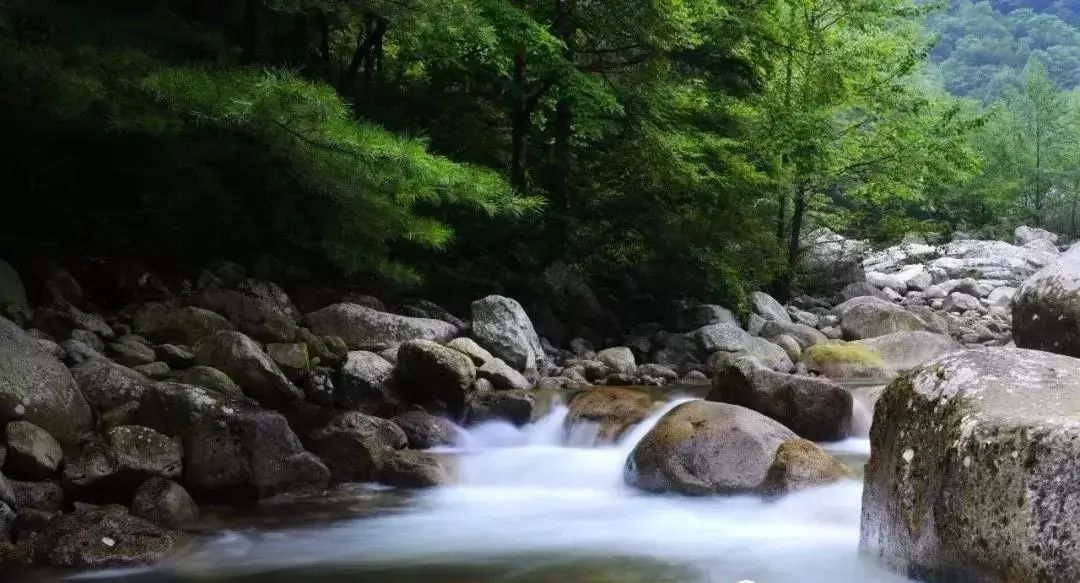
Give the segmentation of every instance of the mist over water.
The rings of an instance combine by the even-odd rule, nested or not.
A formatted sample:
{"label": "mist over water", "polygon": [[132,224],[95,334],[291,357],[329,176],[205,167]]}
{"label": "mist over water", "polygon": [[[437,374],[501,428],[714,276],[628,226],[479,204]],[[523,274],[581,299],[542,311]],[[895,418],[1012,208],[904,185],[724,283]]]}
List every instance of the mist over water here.
{"label": "mist over water", "polygon": [[[418,493],[407,502],[370,515],[293,527],[225,531],[203,539],[187,555],[138,576],[152,581],[183,580],[210,575],[231,580],[429,582],[451,583],[572,581],[724,583],[740,582],[877,583],[905,581],[857,554],[861,481],[854,480],[768,502],[755,497],[691,497],[644,494],[624,486],[622,472],[626,456],[661,415],[688,399],[671,399],[614,446],[590,448],[593,436],[588,429],[567,436],[564,427],[567,407],[556,404],[546,416],[523,428],[495,422],[471,428],[460,448],[441,450],[458,458],[459,483]],[[860,464],[869,452],[868,440],[857,438],[826,446],[835,454]]]}

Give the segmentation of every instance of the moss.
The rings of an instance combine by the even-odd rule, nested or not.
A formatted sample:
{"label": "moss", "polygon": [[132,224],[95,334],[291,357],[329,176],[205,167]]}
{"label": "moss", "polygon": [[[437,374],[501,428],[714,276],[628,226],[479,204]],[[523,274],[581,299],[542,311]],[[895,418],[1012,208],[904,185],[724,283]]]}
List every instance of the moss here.
{"label": "moss", "polygon": [[803,354],[803,361],[809,365],[813,363],[823,364],[830,363],[840,363],[861,364],[871,366],[881,366],[885,364],[878,353],[861,345],[853,344],[829,343],[831,344],[820,344],[809,347]]}

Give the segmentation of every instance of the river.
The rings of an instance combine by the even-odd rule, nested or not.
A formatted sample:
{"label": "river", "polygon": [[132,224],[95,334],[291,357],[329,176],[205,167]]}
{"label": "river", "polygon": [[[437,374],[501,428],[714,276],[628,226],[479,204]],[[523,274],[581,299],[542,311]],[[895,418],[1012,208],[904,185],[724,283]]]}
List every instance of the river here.
{"label": "river", "polygon": [[[555,403],[541,419],[521,429],[497,422],[472,428],[461,446],[444,452],[457,460],[458,484],[414,493],[367,486],[351,486],[318,498],[277,501],[241,515],[210,511],[188,549],[173,560],[151,569],[84,573],[74,576],[102,581],[161,582],[223,581],[233,583],[356,583],[618,583],[840,583],[899,583],[907,580],[888,573],[857,551],[862,480],[857,479],[767,502],[754,497],[695,498],[641,494],[622,484],[622,467],[629,451],[662,414],[687,398],[672,397],[613,447],[585,447],[588,435],[564,435],[565,407]],[[868,439],[858,438],[826,446],[858,469],[869,454]],[[38,571],[24,580],[39,582],[53,577]],[[857,410],[857,423],[865,431],[866,412]]]}

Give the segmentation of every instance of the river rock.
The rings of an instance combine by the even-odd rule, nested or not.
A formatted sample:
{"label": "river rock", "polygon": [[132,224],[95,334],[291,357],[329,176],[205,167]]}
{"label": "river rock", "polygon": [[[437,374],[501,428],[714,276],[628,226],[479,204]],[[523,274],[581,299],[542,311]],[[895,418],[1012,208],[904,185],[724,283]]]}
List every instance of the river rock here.
{"label": "river rock", "polygon": [[179,379],[181,383],[203,387],[227,396],[243,396],[243,391],[227,374],[213,367],[198,365],[185,370]]}
{"label": "river rock", "polygon": [[[885,366],[885,376],[893,376],[904,373],[933,359],[964,348],[949,336],[923,331],[895,332],[894,333],[858,341],[853,344],[870,349],[880,357]],[[862,377],[866,378],[883,378],[881,377]]]}
{"label": "river rock", "polygon": [[502,420],[517,426],[521,426],[531,421],[535,404],[535,396],[528,391],[514,390],[491,392],[474,392],[469,394],[465,403],[463,418],[465,425],[473,425],[484,422]]}
{"label": "river rock", "polygon": [[481,367],[486,363],[496,359],[493,355],[470,338],[460,337],[449,342],[446,346],[463,353],[471,358],[477,367]]}
{"label": "river rock", "polygon": [[266,345],[266,352],[286,377],[294,381],[310,371],[310,360],[307,345],[302,343],[271,343]]}
{"label": "river rock", "polygon": [[11,480],[10,486],[15,498],[15,506],[22,510],[33,509],[51,515],[59,514],[64,509],[65,494],[61,485],[53,481],[19,481]]}
{"label": "river rock", "polygon": [[614,373],[630,375],[635,374],[637,366],[633,352],[628,347],[615,347],[606,349],[597,352],[597,360],[601,362],[610,369]]}
{"label": "river rock", "polygon": [[266,342],[292,342],[295,338],[295,334],[300,315],[285,292],[276,283],[252,279],[246,279],[231,287],[210,286],[200,290],[193,296],[192,301],[196,306],[222,314],[241,331]]}
{"label": "river rock", "polygon": [[1006,307],[1010,306],[1017,291],[1017,288],[1006,286],[996,288],[989,293],[987,297],[988,301],[994,306],[999,306]]}
{"label": "river rock", "polygon": [[162,526],[170,528],[178,528],[195,522],[199,516],[199,508],[186,490],[179,484],[171,480],[155,477],[147,480],[140,485],[133,498],[130,511],[132,515]]}
{"label": "river rock", "polygon": [[907,291],[907,285],[905,280],[896,274],[888,274],[877,272],[866,272],[866,282],[880,289],[890,289],[901,294]]}
{"label": "river rock", "polygon": [[754,312],[760,315],[767,320],[788,324],[792,323],[791,317],[784,308],[783,305],[771,296],[763,292],[757,291],[752,293],[751,298],[751,304]]}
{"label": "river rock", "polygon": [[36,533],[28,544],[30,559],[35,563],[69,568],[96,569],[152,564],[160,561],[168,556],[181,540],[180,534],[174,531],[161,528],[145,520],[130,515],[122,510],[108,509],[83,509],[63,516],[51,522],[44,531]]}
{"label": "river rock", "polygon": [[846,438],[850,430],[852,418],[852,395],[838,384],[827,379],[775,372],[761,365],[752,359],[744,358],[735,361],[717,372],[707,400],[739,405],[763,414],[781,423],[802,437],[817,441],[836,441]]}
{"label": "river rock", "polygon": [[379,482],[394,486],[412,488],[428,488],[447,484],[451,482],[451,477],[438,456],[428,453],[410,450],[399,450],[391,453],[386,459],[380,471]]}
{"label": "river rock", "polygon": [[1020,246],[1024,246],[1034,242],[1042,241],[1046,241],[1053,245],[1057,243],[1059,236],[1044,229],[1025,226],[1019,226],[1014,230],[1015,245]]}
{"label": "river rock", "polygon": [[512,368],[501,359],[493,358],[485,363],[477,369],[477,376],[482,379],[485,379],[491,382],[496,390],[526,390],[532,388],[533,384],[522,374]]}
{"label": "river rock", "polygon": [[340,408],[358,410],[370,406],[374,406],[396,401],[392,389],[393,365],[377,354],[365,351],[350,351],[339,373],[338,380],[335,386],[335,400]]}
{"label": "river rock", "polygon": [[92,426],[91,409],[67,368],[58,360],[40,347],[36,340],[10,321],[0,317],[0,423],[18,420],[26,420],[44,429],[61,443],[73,443]]}
{"label": "river rock", "polygon": [[420,339],[436,342],[447,342],[457,335],[458,329],[451,324],[440,320],[408,317],[375,310],[361,305],[345,303],[339,303],[307,315],[306,320],[313,333],[323,336],[337,336],[344,340],[350,349],[377,352],[396,347],[405,342]]}
{"label": "river rock", "polygon": [[153,363],[156,359],[156,355],[152,347],[135,337],[131,336],[123,336],[118,341],[108,344],[107,348],[112,357],[116,362],[129,367]]}
{"label": "river rock", "polygon": [[194,353],[190,351],[187,347],[171,344],[164,344],[154,347],[155,353],[157,359],[171,368],[178,369],[185,369],[190,367],[194,361]]}
{"label": "river rock", "polygon": [[1071,248],[1051,264],[1034,274],[1020,286],[1013,301],[1013,336],[1017,346],[1080,357],[1080,244]]}
{"label": "river rock", "polygon": [[456,425],[447,420],[422,411],[408,411],[393,418],[392,421],[402,429],[407,437],[409,447],[417,450],[443,446],[450,446],[457,445],[462,436]]}
{"label": "river rock", "polygon": [[570,433],[579,433],[583,431],[595,432],[594,444],[610,444],[616,442],[627,430],[644,420],[651,408],[652,401],[648,394],[637,390],[605,387],[582,391],[576,394],[569,402],[569,410],[564,423]]}
{"label": "river rock", "polygon": [[73,331],[77,329],[85,330],[93,333],[104,339],[115,339],[115,334],[111,327],[97,314],[83,312],[72,304],[57,304],[38,309],[35,313],[33,321],[33,326],[45,332],[55,340],[62,341],[70,338]]}
{"label": "river rock", "polygon": [[469,357],[457,351],[426,340],[414,340],[402,344],[398,351],[398,365],[395,372],[395,381],[400,393],[414,403],[441,402],[452,412],[457,413],[461,411],[467,394],[471,389],[477,377],[475,365]]}
{"label": "river rock", "polygon": [[140,484],[148,478],[155,477],[178,479],[183,468],[183,455],[180,445],[172,439],[148,427],[127,425],[111,428],[103,438],[85,442],[76,455],[68,459],[63,472],[63,482],[66,490],[77,493],[82,499],[127,504]]}
{"label": "river rock", "polygon": [[845,302],[834,309],[834,313],[840,317],[842,330],[845,338],[849,340],[856,340],[875,337],[896,332],[919,330],[928,330],[929,326],[919,316],[892,303],[873,297],[860,297]]}
{"label": "river rock", "polygon": [[947,312],[962,313],[970,311],[982,311],[982,306],[978,299],[974,296],[959,292],[953,291],[944,302],[943,310]]}
{"label": "river rock", "polygon": [[796,340],[802,350],[814,345],[828,342],[828,338],[822,333],[816,329],[803,324],[793,323],[786,323],[774,321],[768,321],[762,328],[760,335],[764,338],[775,341],[777,337],[784,335],[790,336]]}
{"label": "river rock", "polygon": [[852,476],[852,472],[839,460],[826,452],[813,442],[803,439],[794,439],[783,442],[779,447],[774,460],[761,487],[763,493],[773,496],[779,496],[830,484]]}
{"label": "river rock", "polygon": [[851,283],[864,281],[863,259],[869,249],[864,242],[846,238],[822,226],[807,234],[801,240],[800,248],[799,268],[803,273],[807,290],[811,292],[832,293]]}
{"label": "river rock", "polygon": [[548,367],[548,361],[531,321],[519,303],[512,299],[495,295],[491,295],[472,303],[473,336],[480,345],[531,379],[545,372]]}
{"label": "river rock", "polygon": [[63,459],[63,452],[60,444],[45,430],[27,421],[15,421],[7,424],[5,429],[7,444],[7,459],[3,467],[11,477],[27,480],[41,480],[50,478],[56,475]]}
{"label": "river rock", "polygon": [[204,339],[196,348],[196,364],[215,368],[225,373],[243,390],[244,394],[255,399],[265,406],[272,408],[286,408],[303,400],[303,393],[288,380],[277,365],[259,346],[256,342],[242,333],[233,331],[220,331]]}
{"label": "river rock", "polygon": [[745,356],[752,356],[768,367],[783,372],[787,372],[793,369],[794,365],[784,349],[765,339],[751,335],[738,327],[726,324],[715,324],[701,328],[690,334],[701,352],[711,356],[722,352],[725,359],[734,359]]}
{"label": "river rock", "polygon": [[132,322],[133,332],[158,343],[176,343],[192,347],[205,337],[222,330],[235,330],[234,326],[224,317],[212,311],[192,306],[177,308],[158,303],[151,303],[143,306],[134,314]]}
{"label": "river rock", "polygon": [[1074,503],[1076,479],[1080,479],[1080,429],[1075,421],[1079,415],[1080,360],[1044,352],[1012,348],[993,348],[956,352],[935,360],[892,383],[877,402],[871,434],[872,455],[866,469],[860,542],[863,550],[882,559],[895,570],[931,582],[958,581],[1031,582],[1080,580],[1080,523]]}
{"label": "river rock", "polygon": [[407,446],[408,440],[403,430],[393,422],[354,411],[331,412],[312,429],[306,432],[304,442],[312,452],[319,456],[330,470],[332,479],[337,482],[370,481],[378,480],[384,462],[391,453]]}
{"label": "river rock", "polygon": [[781,444],[797,437],[792,431],[770,418],[740,406],[708,401],[691,401],[678,406],[663,416],[630,453],[624,468],[624,480],[630,486],[653,492],[673,492],[695,495],[752,493],[760,490]]}
{"label": "river rock", "polygon": [[801,363],[810,373],[837,380],[864,379],[880,379],[892,376],[880,355],[871,348],[855,343],[833,342],[832,343],[815,345],[804,352]]}

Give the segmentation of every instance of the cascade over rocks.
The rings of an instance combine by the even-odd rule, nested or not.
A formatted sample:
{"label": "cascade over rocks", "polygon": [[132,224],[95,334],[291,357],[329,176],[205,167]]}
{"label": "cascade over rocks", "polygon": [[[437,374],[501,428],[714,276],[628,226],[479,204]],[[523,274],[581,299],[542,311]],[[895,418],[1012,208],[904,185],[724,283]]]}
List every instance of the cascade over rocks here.
{"label": "cascade over rocks", "polygon": [[877,403],[871,435],[872,456],[866,470],[860,545],[866,551],[881,557],[892,569],[931,582],[965,580],[1025,582],[1080,580],[1080,524],[1075,503],[1075,483],[1080,477],[1080,430],[1077,426],[1080,360],[1044,352],[1012,348],[990,348],[958,352],[939,358],[891,383]]}
{"label": "cascade over rocks", "polygon": [[456,326],[440,320],[402,316],[380,311],[357,304],[338,303],[306,315],[306,321],[313,333],[322,336],[337,336],[344,340],[349,349],[377,352],[396,347],[405,342],[420,339],[436,342],[447,342],[456,337],[459,331]]}

